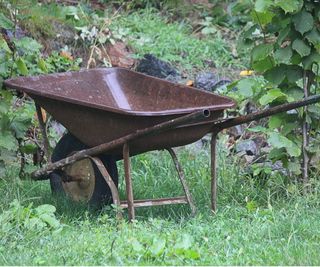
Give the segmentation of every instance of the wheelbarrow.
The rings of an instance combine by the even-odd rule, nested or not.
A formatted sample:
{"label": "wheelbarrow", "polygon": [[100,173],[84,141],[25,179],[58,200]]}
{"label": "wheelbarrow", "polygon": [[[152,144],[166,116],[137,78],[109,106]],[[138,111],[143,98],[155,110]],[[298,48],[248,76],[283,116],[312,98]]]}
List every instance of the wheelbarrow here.
{"label": "wheelbarrow", "polygon": [[[49,160],[46,166],[32,173],[32,179],[37,180],[50,179],[52,190],[62,190],[75,200],[90,201],[95,200],[102,202],[107,198],[117,206],[128,209],[129,220],[135,219],[135,207],[141,207],[171,204],[189,204],[193,215],[196,210],[182,168],[173,149],[175,147],[182,146],[195,142],[208,133],[212,133],[211,144],[211,207],[214,212],[217,208],[216,147],[217,134],[224,129],[315,103],[320,101],[319,95],[306,98],[302,100],[281,105],[246,115],[233,118],[223,118],[224,110],[235,106],[235,102],[230,98],[152,77],[123,68],[102,68],[55,74],[15,78],[4,81],[6,86],[28,94],[35,102],[40,127],[44,141],[44,150]],[[181,197],[172,197],[157,199],[134,200],[130,162],[130,156],[150,151],[167,149],[173,160],[185,194]],[[50,162],[49,146],[45,126],[40,106],[69,131],[68,137],[62,137],[52,155],[52,162]],[[117,173],[114,169],[116,160],[123,159],[126,189],[126,201],[120,201],[117,185]]]}

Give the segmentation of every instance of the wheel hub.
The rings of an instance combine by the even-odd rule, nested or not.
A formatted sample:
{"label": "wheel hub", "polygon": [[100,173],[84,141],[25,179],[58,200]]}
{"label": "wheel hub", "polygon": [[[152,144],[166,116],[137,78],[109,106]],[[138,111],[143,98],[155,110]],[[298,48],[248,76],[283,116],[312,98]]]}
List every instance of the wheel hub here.
{"label": "wheel hub", "polygon": [[83,159],[67,166],[63,170],[66,175],[70,177],[72,181],[62,182],[63,187],[65,192],[75,201],[81,201],[88,202],[91,198],[93,194],[95,186],[95,174],[93,164],[90,159]]}

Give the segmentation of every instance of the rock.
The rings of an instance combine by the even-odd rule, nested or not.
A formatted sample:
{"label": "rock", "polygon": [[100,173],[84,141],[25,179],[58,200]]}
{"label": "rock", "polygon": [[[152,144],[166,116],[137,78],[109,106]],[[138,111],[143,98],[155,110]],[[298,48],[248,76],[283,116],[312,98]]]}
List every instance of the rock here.
{"label": "rock", "polygon": [[17,25],[15,28],[15,32],[13,32],[13,30],[4,29],[2,30],[3,34],[5,34],[11,42],[14,38],[19,39],[24,38],[22,37],[26,37],[26,32],[24,31]]}
{"label": "rock", "polygon": [[194,86],[198,88],[203,89],[209,91],[214,91],[221,86],[226,84],[231,83],[231,80],[227,78],[218,79],[220,78],[215,74],[211,72],[203,72],[196,75],[195,82]]}
{"label": "rock", "polygon": [[244,154],[244,151],[246,155],[257,155],[258,153],[258,148],[256,144],[253,140],[247,139],[249,140],[246,140],[240,141],[236,144],[235,149],[237,153]]}
{"label": "rock", "polygon": [[153,55],[149,54],[145,54],[143,59],[140,60],[136,68],[136,71],[152,76],[160,78],[169,80],[170,81],[177,82],[181,80],[181,76],[176,69],[175,69],[168,63],[164,61],[159,59]]}
{"label": "rock", "polygon": [[228,129],[227,128],[227,132],[228,134],[236,139],[237,139],[241,136],[243,135],[244,131],[244,130],[246,127],[242,125],[237,125],[235,126]]}
{"label": "rock", "polygon": [[114,44],[115,45],[109,44],[106,48],[106,50],[111,62],[110,62],[113,67],[119,67],[130,68],[135,64],[135,60],[132,57],[132,52],[126,44],[120,41],[119,41]]}

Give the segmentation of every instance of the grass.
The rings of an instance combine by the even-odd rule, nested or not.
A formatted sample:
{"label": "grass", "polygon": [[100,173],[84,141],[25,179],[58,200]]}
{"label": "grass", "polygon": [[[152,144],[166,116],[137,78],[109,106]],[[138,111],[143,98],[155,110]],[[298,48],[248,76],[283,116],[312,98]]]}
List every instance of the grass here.
{"label": "grass", "polygon": [[116,32],[122,32],[125,38],[134,49],[137,57],[141,57],[147,53],[151,53],[164,60],[177,64],[182,70],[190,70],[196,68],[210,68],[210,61],[217,68],[227,67],[240,68],[244,66],[232,57],[230,48],[227,43],[218,32],[214,35],[209,35],[200,40],[193,34],[191,25],[185,21],[169,23],[168,19],[151,9],[147,9],[139,12],[134,12],[125,16],[119,16],[110,27]]}
{"label": "grass", "polygon": [[[301,196],[299,188],[287,178],[275,173],[266,179],[253,178],[241,168],[238,159],[228,154],[221,141],[218,154],[218,212],[214,215],[210,210],[210,181],[209,148],[197,149],[194,145],[178,149],[178,156],[185,171],[188,182],[198,210],[197,216],[191,219],[189,207],[181,205],[138,209],[135,223],[129,224],[126,220],[116,221],[114,209],[107,207],[100,211],[90,211],[85,203],[77,204],[63,198],[56,198],[51,195],[48,181],[34,182],[18,179],[18,166],[8,166],[5,177],[0,177],[0,265],[319,265],[320,231],[320,203],[319,199],[320,185],[316,178],[313,185],[314,191],[306,196]],[[241,67],[241,63],[235,61],[231,56],[227,41],[218,36],[208,36],[201,40],[192,34],[192,30],[188,23],[183,21],[172,23],[150,9],[123,15],[116,19],[112,25],[114,32],[121,32],[134,48],[138,57],[146,53],[152,53],[161,58],[175,63],[181,70],[194,71],[202,70],[207,67],[206,60],[212,60],[218,68],[234,68]],[[132,158],[135,197],[138,199],[181,195],[182,191],[173,164],[165,151],[143,154]],[[61,11],[58,7],[49,14],[62,19]],[[122,197],[124,197],[124,184],[121,178],[120,188]],[[123,178],[123,169],[119,161],[120,177]]]}
{"label": "grass", "polygon": [[[214,215],[209,210],[209,153],[208,148],[199,151],[191,146],[185,149],[179,149],[178,155],[182,163],[198,208],[197,216],[193,218],[189,217],[190,212],[187,206],[175,206],[144,208],[137,210],[137,220],[132,224],[128,224],[126,220],[118,222],[114,217],[114,210],[107,208],[100,212],[89,212],[85,204],[77,205],[64,199],[57,199],[52,196],[47,182],[38,182],[22,181],[9,177],[0,181],[1,206],[2,212],[0,216],[0,265],[169,265],[319,265],[320,217],[318,190],[306,197],[302,197],[297,194],[290,195],[285,184],[281,183],[281,176],[274,175],[263,186],[241,172],[233,158],[227,156],[222,146],[219,153],[219,188],[218,214]],[[132,159],[135,197],[140,198],[169,196],[182,193],[173,165],[165,152],[153,152],[137,156]],[[20,216],[28,211],[32,212],[41,204],[49,204],[57,207],[56,217],[59,222],[59,227],[28,227],[28,216]],[[15,198],[20,204],[19,208],[9,207]],[[123,178],[120,189],[123,193]]]}

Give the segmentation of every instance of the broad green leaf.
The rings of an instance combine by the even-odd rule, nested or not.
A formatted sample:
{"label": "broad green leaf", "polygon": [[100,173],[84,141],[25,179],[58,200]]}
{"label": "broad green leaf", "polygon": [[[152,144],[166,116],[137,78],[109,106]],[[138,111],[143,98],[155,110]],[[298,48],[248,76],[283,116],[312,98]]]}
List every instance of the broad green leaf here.
{"label": "broad green leaf", "polygon": [[306,10],[303,10],[298,13],[294,15],[293,19],[294,25],[296,30],[302,34],[311,30],[313,27],[314,22],[313,17],[310,13],[305,11]]}
{"label": "broad green leaf", "polygon": [[295,129],[297,128],[297,123],[296,121],[294,122],[288,122],[290,123],[286,122],[287,123],[283,124],[282,130],[282,134],[285,135],[289,134],[290,133]]}
{"label": "broad green leaf", "polygon": [[9,112],[8,111],[10,107],[9,103],[1,99],[0,100],[0,114],[3,113]]}
{"label": "broad green leaf", "polygon": [[302,63],[305,70],[312,70],[312,67],[314,63],[319,65],[320,63],[320,54],[314,51],[310,53],[310,55],[302,59]]}
{"label": "broad green leaf", "polygon": [[299,146],[292,142],[292,146],[286,148],[287,151],[289,155],[293,157],[297,157],[301,155],[301,148]]}
{"label": "broad green leaf", "polygon": [[307,40],[313,44],[317,52],[320,53],[320,34],[319,32],[315,27],[311,32],[307,33],[305,37],[307,38]]}
{"label": "broad green leaf", "polygon": [[17,138],[23,138],[25,133],[30,125],[31,121],[31,118],[22,117],[16,116],[11,123],[10,127],[14,132]]}
{"label": "broad green leaf", "polygon": [[273,1],[269,0],[257,0],[255,4],[255,11],[259,12],[263,12],[267,10],[271,5],[272,7]]}
{"label": "broad green leaf", "polygon": [[273,18],[275,15],[274,13],[269,11],[260,12],[254,11],[256,12],[252,12],[251,16],[253,19],[253,21],[257,23],[257,24],[266,25],[271,22]]}
{"label": "broad green leaf", "polygon": [[290,171],[291,172],[295,174],[296,175],[300,175],[301,173],[301,165],[297,162],[288,162],[288,168]]}
{"label": "broad green leaf", "polygon": [[26,154],[32,154],[36,152],[37,150],[37,146],[31,143],[27,143],[29,144],[26,144],[21,147],[21,151]]}
{"label": "broad green leaf", "polygon": [[66,8],[65,6],[66,18],[71,18],[75,20],[79,20],[80,19],[78,15],[78,11],[79,11],[77,7],[75,6],[67,6]]}
{"label": "broad green leaf", "polygon": [[254,79],[248,78],[247,79],[243,79],[241,80],[237,83],[237,87],[241,96],[248,97],[252,97],[254,94],[254,87],[255,87],[257,83]]}
{"label": "broad green leaf", "polygon": [[268,140],[268,141],[273,147],[278,148],[285,148],[290,156],[295,157],[301,156],[300,155],[301,153],[301,149],[294,143],[286,137],[276,132],[272,132],[269,137]]}
{"label": "broad green leaf", "polygon": [[269,70],[274,67],[274,62],[272,57],[268,56],[262,60],[253,62],[252,65],[252,67],[255,71],[260,72],[264,72]]}
{"label": "broad green leaf", "polygon": [[303,77],[303,69],[299,66],[293,65],[289,65],[285,67],[285,73],[287,78],[289,82],[293,83],[297,81]]}
{"label": "broad green leaf", "polygon": [[2,13],[0,13],[0,28],[3,28],[9,30],[13,30],[14,28],[14,23],[10,20]]}
{"label": "broad green leaf", "polygon": [[279,6],[281,8],[286,12],[284,13],[291,13],[299,11],[302,8],[303,4],[303,0],[276,0],[275,3],[275,5]]}
{"label": "broad green leaf", "polygon": [[257,46],[252,50],[252,53],[251,58],[252,62],[260,61],[266,58],[271,54],[273,47],[273,45],[269,44],[261,44]]}
{"label": "broad green leaf", "polygon": [[283,119],[281,115],[276,115],[272,116],[270,119],[269,117],[269,121],[268,124],[269,128],[273,129],[281,127],[283,123]]}
{"label": "broad green leaf", "polygon": [[305,44],[303,40],[299,39],[296,39],[292,44],[292,49],[293,49],[299,53],[302,57],[309,55],[311,51],[311,48],[307,45]]}
{"label": "broad green leaf", "polygon": [[299,87],[292,87],[290,88],[285,90],[285,92],[288,96],[294,100],[301,100],[304,96],[303,89]]}
{"label": "broad green leaf", "polygon": [[15,151],[17,148],[17,141],[13,135],[9,132],[8,131],[0,133],[0,148],[4,148],[11,151]]}
{"label": "broad green leaf", "polygon": [[162,254],[164,250],[166,245],[166,241],[163,239],[161,238],[157,239],[158,238],[154,239],[152,244],[149,249],[151,253],[155,256],[158,256]]}
{"label": "broad green leaf", "polygon": [[287,157],[287,154],[285,148],[274,148],[269,152],[268,157],[268,158],[274,161],[278,160],[282,160]]}
{"label": "broad green leaf", "polygon": [[28,70],[26,65],[23,59],[22,58],[18,58],[16,61],[16,64],[19,71],[22,75],[28,75]]}
{"label": "broad green leaf", "polygon": [[295,51],[293,51],[293,54],[291,59],[291,63],[294,65],[299,65],[301,62],[302,61],[302,57]]}
{"label": "broad green leaf", "polygon": [[320,35],[319,31],[315,28],[313,28],[310,32],[305,35],[305,36],[312,44],[316,45],[320,43]]}
{"label": "broad green leaf", "polygon": [[41,205],[36,208],[36,212],[40,215],[41,214],[53,214],[56,210],[56,208],[52,205],[48,204],[44,204],[42,205]]}
{"label": "broad green leaf", "polygon": [[292,55],[292,51],[291,46],[288,46],[284,48],[280,48],[275,51],[274,56],[275,62],[278,64],[282,63],[287,64],[290,62]]}
{"label": "broad green leaf", "polygon": [[275,88],[277,89],[272,89],[270,90],[264,95],[259,99],[259,103],[262,105],[266,105],[273,102],[275,100],[279,98],[283,98],[286,99],[287,97],[288,96],[281,91],[282,90]]}
{"label": "broad green leaf", "polygon": [[282,83],[282,82],[285,78],[286,75],[285,70],[282,66],[278,66],[266,71],[264,74],[265,79],[274,84],[274,85],[278,85]]}
{"label": "broad green leaf", "polygon": [[54,228],[58,228],[60,226],[60,222],[54,217],[55,216],[50,214],[44,213],[39,216],[39,217],[42,221],[46,222],[50,227]]}
{"label": "broad green leaf", "polygon": [[291,29],[290,25],[286,27],[281,29],[277,38],[277,42],[280,46],[282,44],[289,34],[291,30]]}

